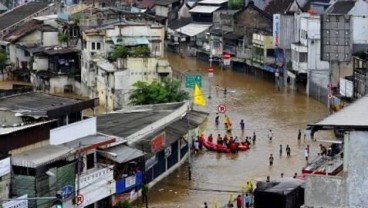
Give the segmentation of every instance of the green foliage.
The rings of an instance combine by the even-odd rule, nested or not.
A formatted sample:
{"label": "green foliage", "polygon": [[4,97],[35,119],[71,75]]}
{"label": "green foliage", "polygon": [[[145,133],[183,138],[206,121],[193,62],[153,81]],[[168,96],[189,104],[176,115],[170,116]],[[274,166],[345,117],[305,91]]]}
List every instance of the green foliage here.
{"label": "green foliage", "polygon": [[0,69],[3,69],[5,65],[7,58],[5,50],[1,49],[0,50]]}
{"label": "green foliage", "polygon": [[149,189],[147,185],[143,185],[142,188],[142,196],[145,197],[148,195]]}
{"label": "green foliage", "polygon": [[69,39],[67,35],[63,33],[59,32],[58,35],[58,40],[60,43],[64,43],[68,42]]}
{"label": "green foliage", "polygon": [[135,52],[134,50],[134,55],[137,57],[143,57],[145,58],[150,56],[150,49],[147,47],[149,46],[144,45],[136,47]]}
{"label": "green foliage", "polygon": [[80,20],[82,17],[80,13],[76,13],[76,14],[71,15],[70,20],[74,22],[75,24],[79,24],[80,22]]}
{"label": "green foliage", "polygon": [[229,8],[234,10],[241,9],[244,5],[244,0],[229,0],[228,2],[228,6]]}
{"label": "green foliage", "polygon": [[189,94],[185,91],[180,89],[180,82],[176,80],[172,80],[168,78],[165,78],[162,83],[155,81],[150,83],[139,81],[132,85],[136,88],[131,91],[129,98],[131,104],[135,105],[156,104],[163,103],[178,102],[183,101],[189,98]]}
{"label": "green foliage", "polygon": [[114,206],[117,208],[132,208],[131,202],[130,204],[128,201],[120,201]]}
{"label": "green foliage", "polygon": [[116,45],[118,46],[115,46],[112,52],[112,58],[115,60],[119,58],[127,58],[128,54],[129,56],[129,51],[127,47],[120,45]]}
{"label": "green foliage", "polygon": [[367,54],[363,51],[358,51],[354,53],[353,52],[353,56],[359,57],[361,59],[367,59],[368,58]]}
{"label": "green foliage", "polygon": [[291,70],[292,68],[292,62],[290,61],[289,60],[286,64],[286,68],[287,70]]}

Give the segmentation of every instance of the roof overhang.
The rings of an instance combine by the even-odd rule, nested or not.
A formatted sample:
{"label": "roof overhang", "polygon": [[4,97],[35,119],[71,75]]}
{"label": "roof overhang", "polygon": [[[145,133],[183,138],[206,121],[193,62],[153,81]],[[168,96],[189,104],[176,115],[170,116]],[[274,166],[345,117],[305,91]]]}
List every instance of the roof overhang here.
{"label": "roof overhang", "polygon": [[195,7],[192,9],[188,11],[191,13],[204,13],[208,14],[212,13],[217,10],[221,8],[220,6],[205,6],[199,5]]}
{"label": "roof overhang", "polygon": [[316,123],[312,124],[308,124],[308,126],[312,127],[312,131],[325,130],[331,130],[335,129],[344,130],[359,130],[368,131],[368,113],[367,109],[368,103],[368,95],[359,99],[353,103],[339,111],[327,117]]}
{"label": "roof overhang", "polygon": [[12,156],[12,165],[31,168],[36,168],[43,165],[50,164],[56,161],[60,160],[65,159],[69,156],[74,153],[74,150],[70,148],[62,146],[52,145],[48,145],[50,146],[46,146],[28,151],[22,153],[17,155]]}
{"label": "roof overhang", "polygon": [[138,149],[134,148],[128,146],[123,144],[124,145],[120,145],[112,147],[102,150],[97,150],[98,154],[100,154],[120,164],[127,162],[143,156],[146,154],[144,152]]}
{"label": "roof overhang", "polygon": [[213,24],[201,24],[191,23],[175,30],[175,31],[179,33],[187,36],[192,37],[204,32],[209,29],[212,25]]}

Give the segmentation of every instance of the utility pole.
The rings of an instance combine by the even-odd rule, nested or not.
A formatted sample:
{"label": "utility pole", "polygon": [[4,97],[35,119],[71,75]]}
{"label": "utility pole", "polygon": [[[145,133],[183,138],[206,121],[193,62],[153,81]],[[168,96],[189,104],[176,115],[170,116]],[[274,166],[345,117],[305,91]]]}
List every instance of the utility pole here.
{"label": "utility pole", "polygon": [[[212,52],[212,43],[213,45],[212,39],[212,35],[210,34],[209,40],[210,46],[209,61],[210,64],[209,67],[212,68],[212,63],[213,59]],[[210,77],[208,77],[209,81],[209,94],[208,99],[209,99],[213,98],[211,96],[211,86],[212,78]]]}
{"label": "utility pole", "polygon": [[187,117],[188,133],[188,155],[189,153],[188,158],[188,179],[191,180],[191,161],[192,163],[191,154],[191,137],[189,115],[190,110],[191,102],[188,103],[187,113]]}

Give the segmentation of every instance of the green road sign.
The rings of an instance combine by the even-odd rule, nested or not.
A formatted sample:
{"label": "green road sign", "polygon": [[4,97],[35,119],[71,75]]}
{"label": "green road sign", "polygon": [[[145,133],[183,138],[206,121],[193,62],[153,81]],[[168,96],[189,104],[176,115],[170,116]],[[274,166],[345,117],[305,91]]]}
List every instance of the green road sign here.
{"label": "green road sign", "polygon": [[185,75],[185,84],[186,88],[193,88],[195,85],[196,83],[200,88],[202,85],[202,76],[200,75]]}

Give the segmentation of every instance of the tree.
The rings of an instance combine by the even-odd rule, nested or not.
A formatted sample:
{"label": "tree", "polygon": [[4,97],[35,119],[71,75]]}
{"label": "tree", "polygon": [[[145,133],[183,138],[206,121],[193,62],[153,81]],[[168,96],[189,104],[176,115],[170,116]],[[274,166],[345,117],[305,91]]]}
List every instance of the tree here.
{"label": "tree", "polygon": [[137,57],[142,57],[146,58],[150,56],[150,49],[147,47],[149,46],[144,45],[136,47],[134,54]]}
{"label": "tree", "polygon": [[120,201],[114,206],[117,208],[132,208],[131,202],[130,204],[128,201]]}
{"label": "tree", "polygon": [[228,3],[229,8],[234,10],[241,9],[244,5],[244,0],[229,0]]}
{"label": "tree", "polygon": [[149,188],[145,183],[142,187],[142,192],[141,190],[142,196],[142,202],[145,203],[146,207],[147,208],[148,208],[148,196]]}
{"label": "tree", "polygon": [[67,43],[69,39],[67,35],[64,33],[59,32],[58,35],[58,41],[61,43]]}
{"label": "tree", "polygon": [[119,58],[125,58],[129,55],[129,51],[127,47],[120,45],[116,45],[118,46],[115,46],[112,52],[112,58],[115,60]]}
{"label": "tree", "polygon": [[134,89],[131,92],[130,97],[129,95],[130,104],[137,105],[154,104],[165,103],[176,102],[180,102],[189,98],[189,94],[185,91],[180,89],[180,82],[176,80],[173,80],[169,78],[165,78],[162,82],[154,81],[150,83],[139,81],[133,84]]}

